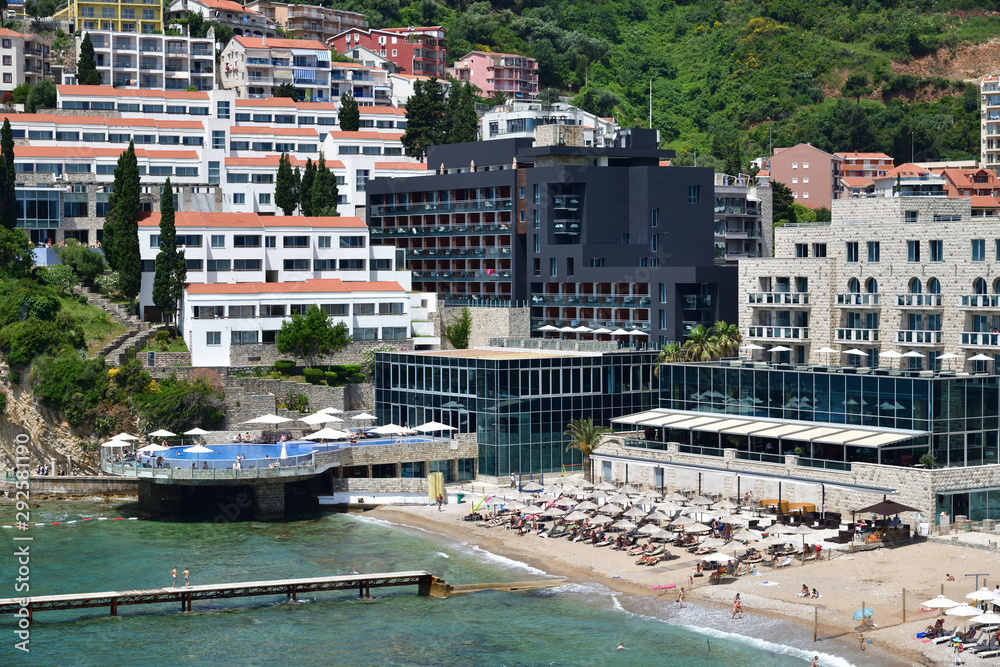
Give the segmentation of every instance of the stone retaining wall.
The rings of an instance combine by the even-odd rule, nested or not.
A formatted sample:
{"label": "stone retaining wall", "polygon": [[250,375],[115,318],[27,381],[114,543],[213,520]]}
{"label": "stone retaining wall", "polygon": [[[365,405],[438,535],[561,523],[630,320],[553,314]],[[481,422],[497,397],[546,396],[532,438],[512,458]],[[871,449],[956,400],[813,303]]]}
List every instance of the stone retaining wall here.
{"label": "stone retaining wall", "polygon": [[[495,337],[530,338],[530,308],[468,307],[472,320],[472,327],[468,347],[471,348],[488,346],[489,339]],[[438,320],[437,330],[441,332],[441,349],[454,349],[444,335],[445,327],[461,315],[464,307],[460,306],[440,307],[437,313]]]}
{"label": "stone retaining wall", "polygon": [[424,478],[382,478],[378,479],[358,478],[343,479],[333,478],[332,483],[332,492],[397,493],[426,493],[428,480]]}
{"label": "stone retaining wall", "polygon": [[[288,355],[279,353],[275,345],[253,344],[235,344],[230,346],[230,355],[229,362],[231,366],[272,366],[278,359],[290,359],[300,361]],[[319,357],[314,361],[317,365],[340,364],[358,364],[362,362],[362,355],[365,349],[378,345],[389,344],[401,350],[410,351],[414,349],[414,339],[400,339],[394,340],[355,341],[343,350],[327,357]]]}
{"label": "stone retaining wall", "polygon": [[[291,392],[304,395],[309,398],[308,411],[312,412],[331,407],[347,412],[354,411],[372,411],[374,407],[374,387],[370,384],[352,384],[339,387],[334,387],[289,381],[258,378],[242,378],[227,376],[224,380],[228,423],[231,427],[265,413],[277,413],[277,402]],[[353,426],[346,423],[340,426]]]}
{"label": "stone retaining wall", "polygon": [[138,495],[138,484],[136,479],[98,476],[30,476],[30,483],[32,494],[54,494],[88,496],[109,493]]}

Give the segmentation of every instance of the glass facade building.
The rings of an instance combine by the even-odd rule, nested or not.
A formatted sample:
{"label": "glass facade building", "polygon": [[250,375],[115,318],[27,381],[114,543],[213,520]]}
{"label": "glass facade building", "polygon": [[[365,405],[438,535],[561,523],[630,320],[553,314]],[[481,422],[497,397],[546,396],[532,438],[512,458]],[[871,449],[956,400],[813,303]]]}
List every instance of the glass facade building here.
{"label": "glass facade building", "polygon": [[515,349],[492,349],[421,353],[377,353],[375,360],[375,386],[376,414],[380,422],[414,426],[434,420],[456,427],[459,433],[476,433],[479,445],[479,475],[500,476],[581,470],[582,456],[578,450],[565,450],[570,439],[563,434],[571,420],[590,417],[598,424],[610,426],[613,418],[656,407],[657,379],[653,371],[657,351],[598,353],[535,352]]}

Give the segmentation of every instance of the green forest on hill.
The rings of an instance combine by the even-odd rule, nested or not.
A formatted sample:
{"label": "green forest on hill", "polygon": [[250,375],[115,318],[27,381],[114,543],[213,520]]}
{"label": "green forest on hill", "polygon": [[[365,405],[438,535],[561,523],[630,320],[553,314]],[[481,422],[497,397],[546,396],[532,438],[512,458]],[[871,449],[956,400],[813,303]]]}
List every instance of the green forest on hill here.
{"label": "green forest on hill", "polygon": [[[698,164],[731,170],[766,152],[771,141],[775,147],[805,141],[827,151],[884,151],[901,162],[910,160],[911,142],[916,160],[967,159],[979,156],[979,99],[976,87],[963,81],[893,73],[892,65],[940,51],[945,57],[962,43],[984,43],[1000,30],[1000,2],[960,0],[731,0],[690,0],[499,0],[492,2],[416,0],[349,0],[335,4],[367,14],[371,26],[444,25],[452,60],[473,49],[520,53],[538,58],[542,89],[555,89],[589,111],[614,116],[621,124],[647,126],[652,79],[652,120],[666,147],[677,149],[679,164],[692,164],[697,150]],[[849,74],[857,74],[848,90],[843,87]]]}

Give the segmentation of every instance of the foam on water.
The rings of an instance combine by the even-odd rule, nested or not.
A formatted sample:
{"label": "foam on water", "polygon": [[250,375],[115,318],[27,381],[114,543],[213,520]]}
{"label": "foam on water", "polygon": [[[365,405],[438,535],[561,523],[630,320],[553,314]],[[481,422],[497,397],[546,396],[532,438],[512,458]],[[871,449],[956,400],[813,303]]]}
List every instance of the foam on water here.
{"label": "foam on water", "polygon": [[470,545],[466,543],[462,543],[467,549],[470,552],[483,560],[501,564],[511,569],[519,569],[534,574],[546,576],[553,576],[540,569],[531,566],[526,563],[490,552],[476,545]]}
{"label": "foam on water", "polygon": [[435,555],[448,559],[451,557],[447,554],[442,552],[434,552],[436,554]]}
{"label": "foam on water", "polygon": [[724,631],[714,628],[683,624],[679,624],[679,627],[704,635],[739,643],[772,653],[800,658],[806,661],[812,660],[812,656],[819,655],[822,665],[833,667],[854,667],[853,663],[842,657],[816,651],[809,651],[791,646],[772,642],[759,638]]}

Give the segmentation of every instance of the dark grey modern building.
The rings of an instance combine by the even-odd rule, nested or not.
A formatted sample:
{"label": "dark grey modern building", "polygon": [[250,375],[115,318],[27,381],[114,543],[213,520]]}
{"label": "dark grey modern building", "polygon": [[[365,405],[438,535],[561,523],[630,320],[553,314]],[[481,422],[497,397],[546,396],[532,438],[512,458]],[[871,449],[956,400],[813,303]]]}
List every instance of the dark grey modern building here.
{"label": "dark grey modern building", "polygon": [[368,221],[373,238],[392,243],[406,252],[407,266],[413,270],[413,289],[436,292],[446,303],[459,304],[481,300],[530,301],[532,331],[542,335],[556,329],[581,328],[628,332],[635,340],[656,346],[681,339],[693,325],[736,320],[736,270],[714,262],[714,175],[711,169],[660,166],[673,152],[658,150],[655,131],[636,129],[625,132],[611,147],[584,147],[567,128],[551,127],[539,132],[535,140],[515,139],[431,147],[427,165],[436,175],[405,179],[379,179],[368,183]]}

